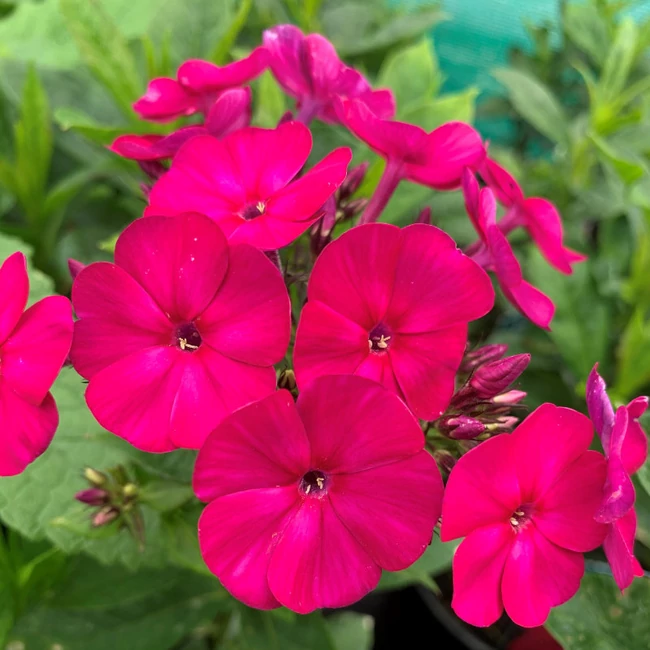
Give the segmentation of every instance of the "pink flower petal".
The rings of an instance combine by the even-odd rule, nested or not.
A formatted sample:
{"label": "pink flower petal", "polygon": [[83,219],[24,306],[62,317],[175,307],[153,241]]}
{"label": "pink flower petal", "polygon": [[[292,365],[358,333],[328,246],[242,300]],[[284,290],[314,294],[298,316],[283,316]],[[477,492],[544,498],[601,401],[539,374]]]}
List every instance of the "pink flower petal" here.
{"label": "pink flower petal", "polygon": [[434,331],[416,334],[395,334],[391,343],[389,354],[396,380],[410,408],[419,419],[432,421],[440,417],[448,405],[454,392],[456,375],[464,354],[467,342],[467,324],[462,323]]}
{"label": "pink flower petal", "polygon": [[351,229],[326,246],[317,260],[311,275],[308,288],[308,301],[320,301],[369,331],[384,317],[393,293],[395,273],[401,242],[400,230],[395,226],[388,224],[368,224]]}
{"label": "pink flower petal", "polygon": [[364,470],[407,458],[416,454],[424,448],[424,437],[418,423],[401,400],[381,386],[365,378],[346,375],[320,377],[301,389],[297,405],[311,444],[313,468],[337,474]]}
{"label": "pink flower petal", "polygon": [[202,501],[211,501],[227,494],[253,489],[292,485],[297,496],[298,481],[310,468],[310,449],[304,427],[299,417],[292,397],[289,392],[282,390],[235,412],[222,422],[206,440],[198,454],[193,476],[194,491]]}
{"label": "pink flower petal", "polygon": [[110,364],[134,352],[158,345],[169,345],[173,334],[173,327],[158,306],[142,287],[121,268],[105,262],[90,264],[81,271],[75,280],[72,290],[72,300],[75,311],[80,320],[76,322],[70,357],[77,372],[88,379]]}
{"label": "pink flower petal", "polygon": [[13,476],[22,472],[26,467],[46,450],[51,441],[59,422],[58,412],[52,395],[48,393],[40,405],[34,405],[20,398],[7,383],[4,378],[0,376],[0,477]]}
{"label": "pink flower petal", "polygon": [[118,239],[115,249],[115,263],[132,276],[154,299],[171,320],[179,324],[194,320],[210,304],[228,269],[228,244],[223,234],[215,223],[201,214],[184,214],[177,217],[147,217],[136,220],[125,229]]}
{"label": "pink flower petal", "polygon": [[[158,145],[166,138],[160,135],[123,135],[117,137],[108,148],[108,149],[125,158],[144,161],[149,160],[159,160],[168,157],[165,150],[161,150]],[[193,129],[196,127],[189,127],[188,128]]]}
{"label": "pink flower petal", "polygon": [[289,342],[291,330],[291,306],[282,276],[278,270],[264,254],[250,246],[243,244],[230,247],[228,269],[223,282],[207,309],[196,319],[196,325],[205,343],[214,349],[235,360],[259,366],[270,365],[280,361],[285,355]]}
{"label": "pink flower petal", "polygon": [[649,401],[647,397],[637,397],[629,403],[627,407],[629,418],[628,428],[626,432],[621,453],[622,461],[626,471],[630,474],[637,472],[645,462],[648,456],[648,437],[638,421],[647,409]]}
{"label": "pink flower petal", "polygon": [[514,533],[510,524],[496,524],[472,531],[460,545],[453,558],[453,593],[452,608],[461,619],[470,624],[479,627],[486,627],[497,621],[503,611],[501,592],[501,582],[504,566],[514,540]]}
{"label": "pink flower petal", "polygon": [[303,123],[293,121],[283,123],[275,129],[249,128],[241,129],[229,135],[224,140],[235,166],[239,169],[247,192],[248,201],[265,200],[286,186],[303,167],[306,162],[312,147],[312,138],[309,130]]}
{"label": "pink flower petal", "polygon": [[290,244],[299,237],[323,215],[320,211],[310,216],[307,220],[294,222],[268,214],[262,215],[253,219],[238,223],[229,238],[230,242],[234,244],[247,244],[264,251],[281,249]]}
{"label": "pink flower petal", "polygon": [[302,309],[294,349],[294,367],[298,384],[304,386],[315,378],[323,375],[342,374],[354,374],[360,364],[369,356],[368,332],[352,321],[317,300],[309,300]]}
{"label": "pink flower petal", "polygon": [[522,503],[516,471],[517,458],[512,455],[512,438],[510,434],[501,434],[484,442],[461,457],[452,470],[446,488],[443,502],[441,536],[442,542],[469,535],[478,528],[509,521],[515,511]]}
{"label": "pink flower petal", "polygon": [[[319,34],[310,34],[305,37],[305,47],[308,59],[309,77],[311,84],[311,90],[314,97],[328,100],[337,91],[346,91],[349,80],[341,79],[345,74],[346,70],[350,70],[340,60],[332,43]],[[360,74],[352,70],[353,74]],[[359,83],[358,78],[354,81]],[[344,84],[340,85],[342,80]]]}
{"label": "pink flower petal", "polygon": [[301,30],[292,25],[278,25],[263,32],[263,42],[269,53],[269,65],[278,82],[286,92],[295,97],[307,96],[311,91],[310,69],[305,64],[305,37]]}
{"label": "pink flower petal", "polygon": [[593,519],[601,500],[606,471],[606,462],[602,455],[593,451],[587,451],[575,461],[571,463],[540,500],[536,502],[532,516],[537,529],[550,541],[559,546],[573,551],[584,552],[590,551],[601,545],[608,529]]}
{"label": "pink flower petal", "polygon": [[482,317],[492,308],[494,301],[494,292],[488,276],[475,262],[463,254],[447,234],[435,227],[424,224],[414,224],[401,230],[401,251],[398,257],[391,300],[387,310],[386,321],[395,331],[401,333],[421,333],[443,328],[453,324],[467,322]]}
{"label": "pink flower petal", "polygon": [[608,526],[608,534],[604,541],[603,546],[607,559],[611,566],[614,579],[621,592],[632,584],[634,577],[640,577],[644,575],[643,569],[634,555],[634,543],[637,525],[636,511],[632,509],[618,520]]}
{"label": "pink flower petal", "polygon": [[509,207],[524,200],[524,195],[522,190],[515,178],[504,168],[493,160],[486,157],[483,162],[479,167],[480,174],[483,179],[496,195],[500,203],[507,207]]}
{"label": "pink flower petal", "polygon": [[4,379],[20,396],[36,405],[40,404],[48,393],[69,353],[72,340],[73,326],[71,305],[69,300],[62,296],[50,296],[39,301],[24,312],[13,332],[5,342],[0,350],[1,373]]}
{"label": "pink flower petal", "polygon": [[606,391],[606,384],[603,378],[598,374],[598,363],[596,363],[590,373],[586,383],[586,399],[589,416],[601,440],[606,457],[609,453],[611,434],[615,419],[615,413]]}
{"label": "pink flower petal", "polygon": [[553,318],[555,310],[555,306],[551,299],[538,289],[527,282],[522,280],[519,284],[512,286],[501,284],[502,289],[504,294],[508,299],[519,311],[536,325],[543,329],[550,329],[550,324]]}
{"label": "pink flower petal", "polygon": [[381,119],[392,119],[396,111],[396,105],[394,95],[390,89],[380,89],[362,93],[359,97],[374,114]]}
{"label": "pink flower petal", "polygon": [[547,403],[537,408],[519,425],[511,435],[513,443],[513,455],[521,488],[522,503],[533,502],[541,498],[571,464],[579,458],[589,447],[593,438],[593,429],[590,421],[586,416],[571,409]]}
{"label": "pink flower petal", "polygon": [[523,627],[532,627],[543,625],[549,615],[550,609],[567,601],[577,592],[584,572],[584,558],[582,554],[560,548],[546,539],[532,524],[518,533],[503,571],[502,594],[505,610],[515,623]]}
{"label": "pink flower petal", "polygon": [[207,505],[199,521],[198,533],[201,552],[208,567],[219,579],[229,592],[248,606],[260,609],[271,609],[281,606],[268,587],[267,572],[274,549],[287,525],[295,515],[298,504],[298,493],[295,486],[278,488],[257,489],[226,495]]}
{"label": "pink flower petal", "polygon": [[252,93],[250,87],[235,88],[222,92],[210,109],[206,117],[205,127],[210,135],[219,138],[237,130],[249,126],[251,118],[251,111]]}
{"label": "pink flower petal", "polygon": [[3,293],[0,299],[0,344],[1,346],[14,329],[24,310],[28,300],[29,286],[25,256],[21,252],[17,252],[7,258],[0,267],[0,287],[3,287]]}
{"label": "pink flower petal", "polygon": [[381,354],[367,353],[366,357],[359,365],[353,373],[358,376],[364,377],[382,385],[387,389],[396,394],[405,401],[403,393],[398,383],[393,370],[392,359],[391,354]]}
{"label": "pink flower petal", "polygon": [[323,607],[344,607],[359,600],[376,586],[381,574],[381,569],[363,549],[335,514],[327,498],[305,498],[299,511],[287,526],[272,555],[268,573],[268,583],[272,594],[286,607],[302,615]]}
{"label": "pink flower petal", "polygon": [[443,485],[435,462],[429,453],[425,449],[413,457],[366,471],[333,476],[329,497],[337,516],[376,563],[385,570],[398,571],[405,569],[422,555],[430,543],[434,528],[439,517],[442,503]]}
{"label": "pink flower petal", "polygon": [[469,125],[461,122],[449,122],[439,127],[426,136],[426,140],[421,146],[417,160],[408,159],[405,168],[405,177],[414,182],[441,190],[448,190],[460,187],[463,172],[466,167],[474,168],[478,166],[485,156],[485,148],[479,133]]}
{"label": "pink flower petal", "polygon": [[[246,195],[239,169],[235,165],[226,146],[219,140],[211,136],[201,136],[193,138],[184,144],[175,156],[170,170],[157,181],[152,190],[149,199],[150,205],[145,214],[152,215],[161,214],[170,215],[195,212],[207,215],[218,223],[232,219],[232,215],[241,212],[246,204]],[[244,222],[239,216],[237,222]],[[227,235],[231,233],[222,228]]]}
{"label": "pink flower petal", "polygon": [[221,67],[206,61],[195,59],[189,60],[183,63],[178,70],[177,76],[180,84],[195,93],[206,93],[240,86],[247,83],[261,74],[268,65],[268,53],[264,47],[257,47],[246,57]]}
{"label": "pink flower petal", "polygon": [[149,82],[145,95],[133,104],[133,109],[144,120],[165,122],[173,120],[179,117],[192,114],[197,111],[196,98],[173,79],[165,78],[156,78]]}
{"label": "pink flower petal", "polygon": [[170,437],[171,412],[184,368],[183,357],[186,353],[177,348],[169,347],[155,347],[136,352],[106,367],[91,378],[86,393],[87,404],[96,419],[103,427],[128,441],[135,447],[144,451],[155,453],[172,451],[175,447]]}

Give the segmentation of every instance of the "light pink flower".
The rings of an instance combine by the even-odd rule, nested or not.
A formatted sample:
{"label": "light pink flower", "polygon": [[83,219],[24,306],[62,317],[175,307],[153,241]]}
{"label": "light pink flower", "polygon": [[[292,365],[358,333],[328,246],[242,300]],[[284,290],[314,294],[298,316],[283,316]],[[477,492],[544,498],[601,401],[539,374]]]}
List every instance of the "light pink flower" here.
{"label": "light pink flower", "polygon": [[485,156],[485,148],[480,136],[470,125],[460,122],[448,122],[428,134],[421,128],[411,124],[378,118],[361,100],[347,100],[340,104],[339,109],[343,116],[345,125],[372,149],[386,159],[386,166],[381,180],[363,216],[363,223],[375,222],[388,200],[403,178],[438,190],[449,190],[459,188],[465,167],[477,167]]}
{"label": "light pink flower", "polygon": [[433,421],[442,414],[453,394],[455,377],[466,347],[468,322],[486,314],[493,305],[494,293],[486,273],[461,252],[450,237],[435,227],[424,224],[414,224],[403,229],[389,224],[367,224],[350,230],[327,246],[316,261],[308,286],[308,301],[302,312],[295,343],[294,360],[298,384],[302,388],[316,377],[328,374],[356,374],[375,380],[403,398],[417,417]]}
{"label": "light pink flower", "polygon": [[201,112],[207,116],[216,99],[226,90],[239,87],[260,75],[268,65],[267,53],[264,47],[258,47],[247,57],[221,67],[206,61],[190,60],[182,64],[177,73],[177,80],[169,78],[156,78],[149,83],[146,94],[135,102],[133,107],[142,119],[158,122],[164,122]]}
{"label": "light pink flower", "polygon": [[200,135],[210,135],[219,138],[239,129],[249,125],[251,117],[251,92],[249,87],[232,89],[224,91],[215,101],[209,110],[204,124],[183,127],[168,135],[123,135],[118,137],[108,148],[119,155],[132,160],[144,161],[159,160],[173,157],[182,145],[190,139]]}
{"label": "light pink flower", "polygon": [[572,272],[572,264],[586,260],[585,256],[564,246],[562,222],[558,211],[550,201],[537,197],[525,198],[522,189],[514,178],[501,166],[493,160],[486,157],[479,167],[479,171],[483,179],[494,192],[499,202],[508,210],[499,223],[499,227],[505,235],[520,226],[526,228],[548,262],[559,271],[568,274]]}
{"label": "light pink flower", "polygon": [[89,265],[76,276],[71,297],[78,318],[70,357],[79,374],[90,380],[86,394],[87,405],[101,425],[145,452],[166,452],[178,447],[198,448],[211,430],[230,412],[275,390],[275,374],[272,364],[284,357],[290,336],[290,304],[281,274],[263,254],[248,245],[229,246],[219,227],[203,215],[187,214],[176,217],[145,217],[134,222],[119,236],[115,250],[115,264],[102,262]]}
{"label": "light pink flower", "polygon": [[356,70],[347,66],[339,59],[334,47],[328,40],[319,34],[304,35],[298,28],[292,25],[280,25],[264,31],[263,40],[269,54],[269,62],[271,70],[281,86],[286,92],[296,98],[299,111],[298,119],[307,124],[315,117],[329,123],[341,122],[334,105],[337,98],[359,98],[378,116],[385,119],[392,118],[395,113],[395,102],[391,91],[387,89],[373,91],[367,80]]}
{"label": "light pink flower", "polygon": [[566,602],[577,592],[584,570],[583,553],[597,548],[605,538],[607,527],[594,520],[606,475],[606,463],[602,455],[588,449],[593,438],[592,424],[587,417],[570,409],[544,404],[527,417],[511,434],[502,434],[484,442],[461,457],[451,472],[444,496],[441,535],[443,542],[465,536],[453,559],[454,593],[452,607],[462,619],[475,626],[487,626],[495,622],[505,610],[514,622],[524,627],[543,625],[551,608]]}
{"label": "light pink flower", "polygon": [[607,477],[600,507],[594,515],[597,521],[609,524],[609,532],[604,544],[605,553],[612,568],[615,579],[621,590],[628,588],[634,577],[644,574],[634,555],[634,540],[636,531],[635,490],[630,476],[641,468],[649,454],[647,437],[638,421],[648,407],[648,397],[637,397],[626,406],[620,406],[615,413],[607,395],[605,382],[598,372],[597,363],[588,377],[586,388],[586,398],[589,414],[600,437],[607,462]]}
{"label": "light pink flower", "polygon": [[324,607],[342,607],[357,601],[377,585],[382,569],[396,571],[405,569],[421,556],[429,543],[440,512],[443,486],[435,461],[424,449],[424,437],[418,424],[401,400],[380,386],[360,377],[330,376],[316,380],[301,391],[296,405],[289,391],[282,390],[231,415],[207,439],[198,456],[193,481],[197,497],[209,503],[199,520],[199,542],[205,562],[229,592],[249,606],[267,610],[281,605],[302,614]]}
{"label": "light pink flower", "polygon": [[17,252],[6,259],[0,267],[0,476],[10,476],[18,474],[47,449],[58,425],[59,417],[54,399],[49,391],[66,359],[71,344],[73,327],[71,307],[68,299],[61,296],[52,296],[44,298],[25,310],[29,292],[29,282],[24,254]]}
{"label": "light pink flower", "polygon": [[539,290],[524,280],[520,265],[506,237],[497,225],[496,218],[496,204],[494,193],[488,188],[479,189],[478,182],[467,168],[463,173],[463,190],[466,209],[480,238],[480,245],[473,251],[472,258],[485,268],[494,271],[505,296],[520,312],[541,328],[548,329],[554,314],[555,307],[551,300]]}
{"label": "light pink flower", "polygon": [[321,208],[343,181],[352,155],[348,148],[336,149],[298,179],[292,180],[304,166],[311,150],[312,140],[309,129],[299,122],[287,122],[274,129],[249,128],[241,129],[220,140],[209,136],[196,137],[185,144],[175,156],[170,170],[154,185],[145,215],[173,215],[191,211],[204,214],[215,220],[233,243],[245,242],[263,250],[277,249],[289,244],[306,230],[321,216]]}

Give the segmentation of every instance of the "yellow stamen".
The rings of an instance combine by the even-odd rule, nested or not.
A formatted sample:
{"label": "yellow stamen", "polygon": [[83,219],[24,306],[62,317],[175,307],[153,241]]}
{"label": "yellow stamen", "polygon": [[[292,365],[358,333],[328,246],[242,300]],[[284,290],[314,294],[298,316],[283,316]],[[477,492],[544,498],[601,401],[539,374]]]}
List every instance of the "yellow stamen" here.
{"label": "yellow stamen", "polygon": [[516,526],[520,525],[519,524],[519,521],[514,517],[513,516],[510,520],[511,525]]}
{"label": "yellow stamen", "polygon": [[324,478],[320,477],[319,477],[315,479],[319,489],[323,489],[324,485]]}

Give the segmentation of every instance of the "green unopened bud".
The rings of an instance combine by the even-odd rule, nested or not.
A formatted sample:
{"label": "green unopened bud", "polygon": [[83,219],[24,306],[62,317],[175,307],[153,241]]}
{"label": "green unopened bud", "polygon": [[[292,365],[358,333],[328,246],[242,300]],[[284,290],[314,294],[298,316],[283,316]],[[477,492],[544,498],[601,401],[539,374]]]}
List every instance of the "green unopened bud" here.
{"label": "green unopened bud", "polygon": [[125,497],[130,498],[134,497],[137,495],[138,491],[138,486],[132,483],[127,483],[123,488],[123,493]]}
{"label": "green unopened bud", "polygon": [[296,386],[295,372],[291,369],[284,369],[280,374],[278,378],[278,388],[287,390],[291,391],[295,390]]}
{"label": "green unopened bud", "polygon": [[86,467],[83,474],[85,479],[91,484],[98,487],[103,486],[107,481],[107,476],[101,472],[98,471],[90,467]]}

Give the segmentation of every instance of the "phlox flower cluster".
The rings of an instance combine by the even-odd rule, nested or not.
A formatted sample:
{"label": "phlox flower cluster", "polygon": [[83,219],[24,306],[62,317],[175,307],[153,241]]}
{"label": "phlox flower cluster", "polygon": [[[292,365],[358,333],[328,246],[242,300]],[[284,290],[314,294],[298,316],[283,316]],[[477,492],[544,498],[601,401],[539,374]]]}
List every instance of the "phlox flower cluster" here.
{"label": "phlox flower cluster", "polygon": [[[643,396],[614,411],[596,367],[587,381],[588,415],[545,403],[518,424],[525,393],[515,386],[531,355],[506,356],[506,345],[469,346],[469,326],[492,310],[496,295],[488,272],[493,272],[505,298],[536,325],[549,329],[555,308],[549,298],[526,281],[508,235],[518,227],[526,231],[551,266],[566,274],[585,257],[564,245],[560,215],[547,199],[526,196],[514,178],[489,156],[479,133],[468,124],[453,121],[428,133],[417,126],[393,120],[396,102],[388,89],[374,89],[361,73],[343,63],[325,37],[284,24],[264,32],[263,43],[244,59],[221,66],[193,59],[181,65],[175,78],[154,79],[133,108],[143,120],[167,123],[192,114],[194,121],[165,135],[121,135],[110,147],[116,154],[139,162],[149,176],[144,214],[118,235],[113,262],[71,263],[73,320],[67,298],[49,297],[24,310],[29,292],[24,257],[17,252],[0,267],[0,472],[4,477],[22,471],[46,449],[58,424],[56,406],[49,390],[66,359],[86,381],[86,403],[100,425],[144,452],[162,453],[184,448],[198,450],[193,480],[195,495],[206,504],[197,534],[205,563],[230,593],[251,607],[267,609],[283,606],[300,613],[352,604],[377,586],[382,571],[405,570],[424,553],[435,534],[445,541],[463,538],[453,560],[454,611],[471,625],[491,625],[504,611],[520,626],[536,626],[577,592],[584,570],[584,554],[602,545],[621,590],[642,572],[633,550],[636,520],[631,479],[647,457],[647,439],[638,421],[649,403]],[[441,191],[461,190],[478,239],[463,250],[424,213],[404,228],[379,221],[398,184],[415,183]],[[372,193],[359,196],[368,163],[349,169],[352,150],[339,147],[311,165],[313,119],[341,125],[386,161],[382,176]],[[273,130],[251,126],[252,81],[268,68],[296,106]],[[594,427],[605,453],[590,450]]]}

